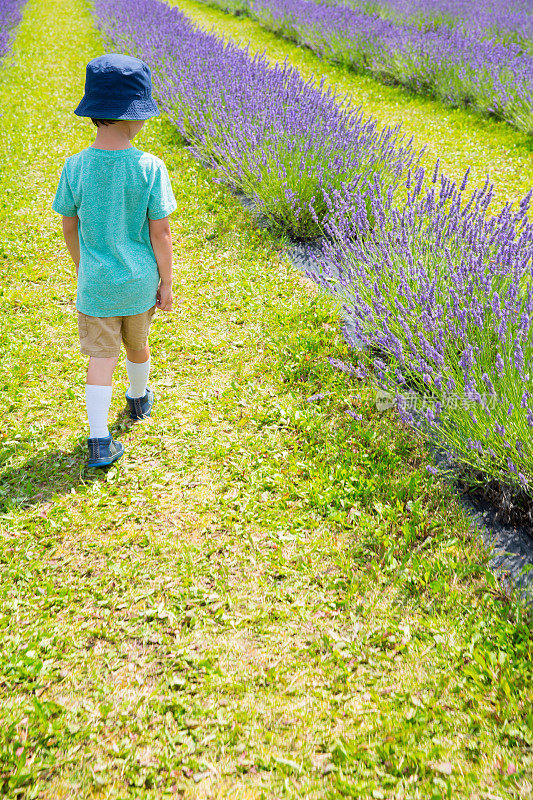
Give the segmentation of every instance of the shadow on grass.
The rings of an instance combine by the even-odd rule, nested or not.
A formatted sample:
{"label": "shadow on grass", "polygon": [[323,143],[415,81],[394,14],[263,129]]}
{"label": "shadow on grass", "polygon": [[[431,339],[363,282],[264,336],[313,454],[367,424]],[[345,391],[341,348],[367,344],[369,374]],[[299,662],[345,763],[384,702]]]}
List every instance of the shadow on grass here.
{"label": "shadow on grass", "polygon": [[[20,509],[27,509],[47,502],[58,495],[66,495],[81,485],[87,485],[105,478],[110,467],[96,468],[87,468],[87,453],[86,440],[82,439],[70,450],[53,449],[43,452],[3,471],[0,475],[0,515]],[[129,420],[128,410],[119,412],[115,423],[109,427],[113,436],[118,436],[134,424]]]}

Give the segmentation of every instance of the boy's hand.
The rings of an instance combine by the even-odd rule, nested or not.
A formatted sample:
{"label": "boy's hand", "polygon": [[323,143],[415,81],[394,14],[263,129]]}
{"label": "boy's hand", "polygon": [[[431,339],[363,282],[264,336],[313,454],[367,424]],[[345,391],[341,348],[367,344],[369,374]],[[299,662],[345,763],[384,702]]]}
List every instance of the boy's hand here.
{"label": "boy's hand", "polygon": [[173,298],[172,285],[169,285],[161,283],[157,291],[156,296],[156,307],[164,311],[171,311],[173,303]]}

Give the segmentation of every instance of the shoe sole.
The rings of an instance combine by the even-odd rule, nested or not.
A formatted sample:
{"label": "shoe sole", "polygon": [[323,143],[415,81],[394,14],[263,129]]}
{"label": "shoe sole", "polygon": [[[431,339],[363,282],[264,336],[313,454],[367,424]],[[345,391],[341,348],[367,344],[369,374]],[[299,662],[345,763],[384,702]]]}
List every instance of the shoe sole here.
{"label": "shoe sole", "polygon": [[93,462],[89,461],[87,466],[90,468],[95,468],[108,466],[118,460],[123,454],[125,450],[121,450],[121,451],[117,453],[113,456],[108,459],[104,459]]}

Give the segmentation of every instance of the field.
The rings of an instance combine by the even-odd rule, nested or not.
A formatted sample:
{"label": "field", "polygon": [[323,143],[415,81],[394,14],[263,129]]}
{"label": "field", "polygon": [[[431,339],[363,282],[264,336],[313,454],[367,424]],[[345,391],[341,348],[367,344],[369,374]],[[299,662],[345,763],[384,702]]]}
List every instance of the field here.
{"label": "field", "polygon": [[[500,328],[468,328],[468,343],[483,350],[483,370],[504,400],[513,448],[526,487],[497,449],[496,477],[527,501],[532,473],[527,430],[529,409],[508,392],[527,391],[529,376],[517,366],[517,334],[529,365],[528,256],[531,240],[526,195],[532,180],[527,134],[468,110],[453,110],[338,67],[263,30],[250,18],[236,19],[188,0],[176,3],[188,18],[217,29],[208,37],[154,1],[29,0],[0,69],[2,123],[0,184],[3,384],[0,570],[0,793],[7,798],[404,798],[522,798],[533,792],[532,656],[530,618],[521,601],[503,589],[488,567],[489,556],[461,508],[453,485],[433,474],[425,443],[396,411],[376,408],[376,379],[387,388],[394,350],[384,338],[396,332],[383,287],[366,295],[375,324],[359,330],[377,352],[370,361],[358,358],[338,329],[341,312],[358,317],[348,298],[369,284],[360,267],[372,263],[357,243],[386,249],[390,218],[421,248],[408,220],[419,218],[425,238],[440,234],[426,210],[432,185],[450,193],[441,214],[453,223],[489,170],[495,191],[478,193],[464,215],[476,235],[453,239],[452,278],[460,309],[481,313],[488,327],[498,290],[508,338],[503,376],[488,355]],[[123,366],[116,379],[111,429],[126,446],[126,456],[109,470],[95,474],[86,468],[85,365],[76,337],[75,278],[51,204],[63,159],[91,143],[92,125],[71,114],[83,92],[84,64],[111,45],[149,57],[159,98],[167,113],[145,125],[137,144],[167,163],[179,208],[170,220],[175,244],[177,311],[157,316],[151,337],[156,414],[136,427],[127,423],[122,400]],[[291,234],[310,238],[327,233],[323,257],[349,271],[344,298],[331,297],[294,270],[283,253]],[[351,110],[311,81],[311,72],[324,74],[329,87],[354,94],[362,108]],[[238,202],[234,187],[251,194],[272,224],[260,228]],[[457,286],[463,260],[474,275],[473,245],[482,254],[475,294]],[[301,136],[311,112],[332,124],[313,127],[306,151]],[[220,35],[251,42],[248,55],[219,42]],[[272,114],[297,95],[301,114]],[[439,430],[458,430],[471,408],[459,419],[443,418]],[[490,447],[500,447],[497,410],[493,414]],[[342,163],[344,182],[334,184],[330,164]],[[471,365],[457,352],[458,379]],[[431,390],[418,387],[421,397],[438,392],[433,369]],[[490,474],[491,464],[474,462],[473,471]],[[303,164],[299,180],[287,170],[291,163]],[[286,68],[272,71],[268,65],[288,57]],[[441,281],[433,293],[436,304],[444,302]],[[420,373],[412,351],[410,382]],[[256,180],[261,164],[270,181]]]}

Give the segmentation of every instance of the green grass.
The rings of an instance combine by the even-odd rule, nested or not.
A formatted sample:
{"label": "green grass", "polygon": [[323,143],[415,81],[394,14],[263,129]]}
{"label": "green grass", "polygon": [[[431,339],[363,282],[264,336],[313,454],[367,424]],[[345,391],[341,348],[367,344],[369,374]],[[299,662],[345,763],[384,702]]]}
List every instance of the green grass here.
{"label": "green grass", "polygon": [[[392,413],[378,414],[368,388],[331,369],[327,356],[349,360],[331,300],[317,295],[281,258],[282,241],[256,228],[227,189],[214,183],[163,119],[146,125],[139,145],[166,160],[179,206],[171,221],[176,248],[178,309],[157,317],[151,338],[157,403],[153,419],[132,427],[125,420],[122,397],[125,380],[123,363],[117,376],[111,427],[126,446],[126,456],[111,470],[95,475],[85,468],[84,360],[78,352],[74,307],[75,280],[50,204],[64,157],[90,144],[91,126],[71,113],[83,91],[84,63],[102,50],[82,0],[29,0],[11,58],[0,72],[2,119],[0,197],[2,288],[0,293],[2,373],[0,589],[0,793],[7,798],[303,798],[520,798],[532,790],[531,638],[521,606],[501,592],[487,567],[487,558],[449,490],[425,472],[426,454]],[[320,402],[305,401],[318,391],[327,395]]]}
{"label": "green grass", "polygon": [[404,88],[385,85],[369,76],[357,74],[343,66],[333,64],[321,59],[308,49],[287,41],[264,29],[249,17],[236,17],[195,0],[170,0],[169,4],[176,6],[192,20],[204,28],[231,39],[244,46],[249,44],[251,53],[264,52],[270,61],[279,63],[287,59],[306,79],[314,75],[325,80],[325,85],[332,87],[341,95],[349,96],[355,105],[361,105],[366,114],[373,116],[384,125],[394,125],[401,121],[405,133],[410,139],[412,135],[417,146],[426,148],[423,164],[432,170],[436,160],[440,159],[444,172],[460,182],[467,168],[471,167],[471,186],[483,184],[487,173],[495,184],[495,193],[492,208],[496,211],[507,202],[520,200],[533,185],[533,165],[531,137],[512,129],[506,122],[481,118],[472,111],[448,108],[435,100],[424,98]]}

